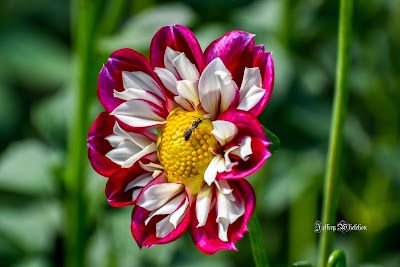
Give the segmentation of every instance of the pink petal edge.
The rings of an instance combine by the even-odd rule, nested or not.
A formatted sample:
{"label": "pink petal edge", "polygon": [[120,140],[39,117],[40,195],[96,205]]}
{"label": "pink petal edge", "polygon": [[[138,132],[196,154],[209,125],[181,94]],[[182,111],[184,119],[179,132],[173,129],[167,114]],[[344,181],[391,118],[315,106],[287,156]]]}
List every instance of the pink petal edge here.
{"label": "pink petal edge", "polygon": [[153,68],[158,67],[165,67],[164,62],[164,55],[167,47],[179,52],[184,52],[187,57],[192,63],[196,65],[198,70],[202,72],[205,66],[204,61],[203,54],[200,46],[194,34],[187,28],[185,26],[174,24],[175,25],[166,26],[162,27],[154,36],[151,43],[150,48],[150,61]]}
{"label": "pink petal edge", "polygon": [[[141,71],[149,75],[163,88],[162,84],[158,77],[154,72],[149,62],[145,56],[129,48],[126,48],[117,50],[110,55],[107,63],[103,65],[98,77],[98,85],[97,92],[100,101],[105,108],[107,112],[111,113],[115,108],[121,104],[124,101],[113,96],[114,89],[118,91],[122,91],[124,90],[123,86],[122,71],[127,71],[131,72],[136,71]],[[164,97],[166,93],[163,91]]]}
{"label": "pink petal edge", "polygon": [[223,61],[225,65],[231,73],[234,81],[240,87],[243,77],[245,67],[248,67],[252,65],[252,50],[254,46],[254,35],[250,33],[237,30],[235,30],[227,33],[218,39],[212,42],[206,49],[204,53],[205,57],[206,64],[210,63],[214,59],[218,57]]}
{"label": "pink petal edge", "polygon": [[110,177],[113,173],[121,168],[120,166],[104,156],[107,152],[111,150],[112,148],[108,141],[104,138],[109,135],[113,133],[113,128],[115,121],[114,117],[109,115],[105,112],[101,112],[98,116],[91,127],[88,134],[88,157],[91,164],[94,170],[101,175],[106,177]]}
{"label": "pink petal edge", "polygon": [[215,206],[210,212],[205,226],[197,228],[198,222],[195,211],[196,205],[194,201],[192,208],[192,219],[190,229],[193,242],[200,251],[206,254],[211,255],[221,250],[232,250],[237,251],[235,244],[237,240],[243,238],[244,234],[248,232],[247,228],[247,224],[253,214],[256,200],[254,191],[251,185],[245,180],[237,180],[228,182],[233,190],[234,198],[241,199],[245,202],[245,214],[241,217],[228,228],[228,242],[224,242],[218,238],[218,225],[216,222],[216,210]]}
{"label": "pink petal edge", "polygon": [[[189,199],[189,206],[185,216],[183,219],[173,231],[163,238],[156,238],[156,223],[162,219],[166,217],[166,215],[157,215],[153,217],[147,225],[143,224],[151,212],[139,206],[135,206],[132,213],[131,233],[140,248],[145,247],[149,248],[155,245],[163,244],[171,242],[177,239],[185,233],[189,226],[191,220],[190,207],[192,201],[190,195],[186,190],[186,194]],[[151,183],[151,185],[147,186],[142,192],[147,188],[156,183]]]}

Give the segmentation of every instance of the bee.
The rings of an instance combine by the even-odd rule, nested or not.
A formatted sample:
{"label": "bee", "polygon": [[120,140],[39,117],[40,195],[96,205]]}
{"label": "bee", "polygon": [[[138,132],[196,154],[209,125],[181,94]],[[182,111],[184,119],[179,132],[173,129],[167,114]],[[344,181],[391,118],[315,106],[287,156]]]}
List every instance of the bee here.
{"label": "bee", "polygon": [[194,129],[196,129],[203,120],[199,118],[195,117],[198,119],[190,124],[192,125],[184,131],[184,137],[185,141],[188,141],[190,138]]}

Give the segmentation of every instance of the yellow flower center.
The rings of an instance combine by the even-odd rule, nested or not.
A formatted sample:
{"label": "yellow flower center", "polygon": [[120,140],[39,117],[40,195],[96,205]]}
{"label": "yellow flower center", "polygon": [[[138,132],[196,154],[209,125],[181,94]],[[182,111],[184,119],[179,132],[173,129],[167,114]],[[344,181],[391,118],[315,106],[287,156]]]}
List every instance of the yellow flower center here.
{"label": "yellow flower center", "polygon": [[217,145],[215,137],[211,133],[213,127],[211,121],[203,117],[205,113],[203,110],[197,110],[190,112],[184,110],[178,107],[171,112],[167,119],[167,123],[162,128],[159,132],[157,138],[157,147],[158,157],[160,162],[164,168],[165,173],[169,182],[179,182],[183,183],[192,195],[196,195],[200,190],[204,184],[204,173],[214,156],[210,149],[216,149]]}

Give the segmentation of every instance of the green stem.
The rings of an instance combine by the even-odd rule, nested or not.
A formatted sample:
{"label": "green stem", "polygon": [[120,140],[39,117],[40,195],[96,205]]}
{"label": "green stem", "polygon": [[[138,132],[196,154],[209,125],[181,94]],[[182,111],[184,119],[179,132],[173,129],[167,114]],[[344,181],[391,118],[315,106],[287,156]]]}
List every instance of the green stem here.
{"label": "green stem", "polygon": [[256,267],[268,267],[269,265],[265,247],[264,236],[259,223],[256,213],[254,211],[254,213],[248,224],[250,241],[252,250],[253,257],[255,264]]}
{"label": "green stem", "polygon": [[330,256],[327,263],[327,267],[346,267],[346,258],[344,252],[341,250],[335,250]]}
{"label": "green stem", "polygon": [[77,23],[71,26],[73,30],[72,35],[75,41],[76,61],[76,82],[74,85],[74,94],[76,106],[73,116],[71,132],[69,137],[68,154],[65,176],[65,184],[67,193],[66,208],[65,261],[65,267],[78,267],[85,266],[85,253],[87,238],[86,224],[87,224],[85,187],[86,183],[85,175],[85,171],[87,163],[87,154],[86,144],[89,121],[89,113],[90,101],[96,86],[93,82],[90,71],[94,60],[93,50],[95,39],[95,23],[99,6],[99,0],[76,0],[72,2],[72,21]]}
{"label": "green stem", "polygon": [[102,23],[101,27],[105,36],[112,34],[116,27],[119,22],[120,24],[121,18],[121,14],[124,9],[126,6],[126,0],[113,0],[108,3],[109,5],[106,13],[102,21]]}
{"label": "green stem", "polygon": [[[338,187],[338,180],[339,162],[341,155],[341,147],[343,139],[343,131],[347,107],[348,93],[348,79],[350,60],[351,21],[353,0],[340,0],[340,14],[339,31],[336,77],[335,92],[332,117],[330,138],[327,165],[325,176],[324,201],[323,206],[323,215],[322,222],[326,224],[335,224],[338,196],[339,192]],[[321,235],[319,251],[319,262],[318,266],[325,267],[329,253],[332,249],[334,232],[330,231],[323,231]]]}

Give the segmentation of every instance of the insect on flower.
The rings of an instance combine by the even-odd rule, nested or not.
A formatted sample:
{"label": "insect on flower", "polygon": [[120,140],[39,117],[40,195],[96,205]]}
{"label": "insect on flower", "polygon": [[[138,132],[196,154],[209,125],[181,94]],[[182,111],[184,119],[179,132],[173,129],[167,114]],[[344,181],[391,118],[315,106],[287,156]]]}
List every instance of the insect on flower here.
{"label": "insect on flower", "polygon": [[196,129],[203,120],[199,118],[197,118],[197,120],[191,123],[191,126],[184,131],[184,135],[185,141],[188,141],[190,138],[194,129]]}
{"label": "insect on flower", "polygon": [[106,111],[99,114],[89,132],[88,141],[88,155],[92,166],[100,174],[108,178],[105,190],[108,203],[114,207],[133,206],[131,226],[131,233],[140,248],[172,242],[189,230],[195,245],[202,253],[211,254],[221,250],[236,250],[235,244],[247,231],[247,226],[255,207],[255,195],[252,187],[246,178],[258,170],[271,155],[269,148],[271,144],[257,118],[267,104],[272,92],[274,76],[274,67],[271,52],[265,52],[263,45],[254,45],[254,34],[237,30],[229,32],[211,43],[203,52],[194,34],[183,25],[164,26],[156,33],[151,42],[149,60],[143,55],[129,48],[114,51],[99,72],[97,94]]}

